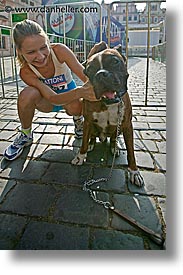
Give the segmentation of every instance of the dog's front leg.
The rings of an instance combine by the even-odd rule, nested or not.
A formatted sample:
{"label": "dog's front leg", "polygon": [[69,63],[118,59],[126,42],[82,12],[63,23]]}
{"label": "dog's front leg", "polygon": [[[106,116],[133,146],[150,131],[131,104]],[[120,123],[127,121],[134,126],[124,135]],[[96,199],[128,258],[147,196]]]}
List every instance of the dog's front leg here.
{"label": "dog's front leg", "polygon": [[128,169],[130,173],[130,179],[132,183],[140,187],[144,185],[144,181],[136,165],[136,162],[134,152],[134,148],[133,133],[133,129],[131,119],[129,122],[124,124],[123,127],[123,134],[126,146],[127,152],[127,156],[128,164],[129,168]]}
{"label": "dog's front leg", "polygon": [[79,152],[78,153],[72,161],[71,163],[74,165],[82,165],[85,160],[87,156],[87,152],[89,140],[90,134],[90,124],[85,120],[84,119],[83,132],[82,145]]}

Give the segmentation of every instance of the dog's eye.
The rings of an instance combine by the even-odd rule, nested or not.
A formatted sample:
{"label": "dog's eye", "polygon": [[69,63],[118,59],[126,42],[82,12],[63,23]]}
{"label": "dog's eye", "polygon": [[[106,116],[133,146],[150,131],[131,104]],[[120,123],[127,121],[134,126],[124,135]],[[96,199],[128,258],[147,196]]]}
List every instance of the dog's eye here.
{"label": "dog's eye", "polygon": [[116,65],[120,63],[120,60],[119,59],[114,57],[112,60],[112,62],[115,66]]}

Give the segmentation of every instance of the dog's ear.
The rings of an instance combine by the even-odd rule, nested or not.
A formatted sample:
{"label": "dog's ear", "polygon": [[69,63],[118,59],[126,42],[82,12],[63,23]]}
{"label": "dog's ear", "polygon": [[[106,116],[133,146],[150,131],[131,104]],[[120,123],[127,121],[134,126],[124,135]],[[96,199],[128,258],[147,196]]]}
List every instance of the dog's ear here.
{"label": "dog's ear", "polygon": [[123,45],[119,44],[113,48],[116,50],[121,54],[122,54],[122,46]]}
{"label": "dog's ear", "polygon": [[[103,41],[102,41],[99,43],[95,44],[91,50],[90,51],[87,57],[87,59],[91,57],[93,55],[104,50],[108,48],[107,44]],[[83,63],[82,61],[82,65],[85,67],[86,67],[87,61],[86,59]]]}
{"label": "dog's ear", "polygon": [[90,51],[87,58],[89,58],[93,55],[104,50],[108,48],[107,44],[103,41],[101,41],[101,42],[94,45],[94,46]]}
{"label": "dog's ear", "polygon": [[124,62],[127,66],[127,59],[122,53],[122,46],[123,45],[119,44],[113,48],[118,51],[122,57],[124,61]]}

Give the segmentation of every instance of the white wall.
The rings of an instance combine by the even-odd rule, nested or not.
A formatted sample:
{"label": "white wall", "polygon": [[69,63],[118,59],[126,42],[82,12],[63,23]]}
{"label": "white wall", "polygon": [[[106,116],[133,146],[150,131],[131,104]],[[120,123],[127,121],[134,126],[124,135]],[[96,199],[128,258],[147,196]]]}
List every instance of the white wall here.
{"label": "white wall", "polygon": [[[129,30],[128,34],[129,40],[129,46],[146,46],[147,44],[147,36],[148,32],[145,30],[133,30],[135,31]],[[158,44],[159,42],[159,30],[151,30],[150,33],[150,46],[153,46]]]}

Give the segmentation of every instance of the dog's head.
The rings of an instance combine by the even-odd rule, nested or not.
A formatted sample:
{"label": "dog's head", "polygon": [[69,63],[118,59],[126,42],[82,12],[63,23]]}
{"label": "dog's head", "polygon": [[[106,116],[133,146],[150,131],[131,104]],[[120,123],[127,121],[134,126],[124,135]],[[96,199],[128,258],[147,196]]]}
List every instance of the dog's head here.
{"label": "dog's head", "polygon": [[121,53],[121,47],[120,45],[112,49],[108,48],[105,42],[100,42],[93,47],[90,52],[88,56],[87,60],[84,64],[85,67],[84,72],[89,79],[94,89],[96,98],[98,99],[105,98],[107,103],[113,102],[117,102],[120,98],[127,90],[127,82],[128,74],[127,69],[126,58]]}

